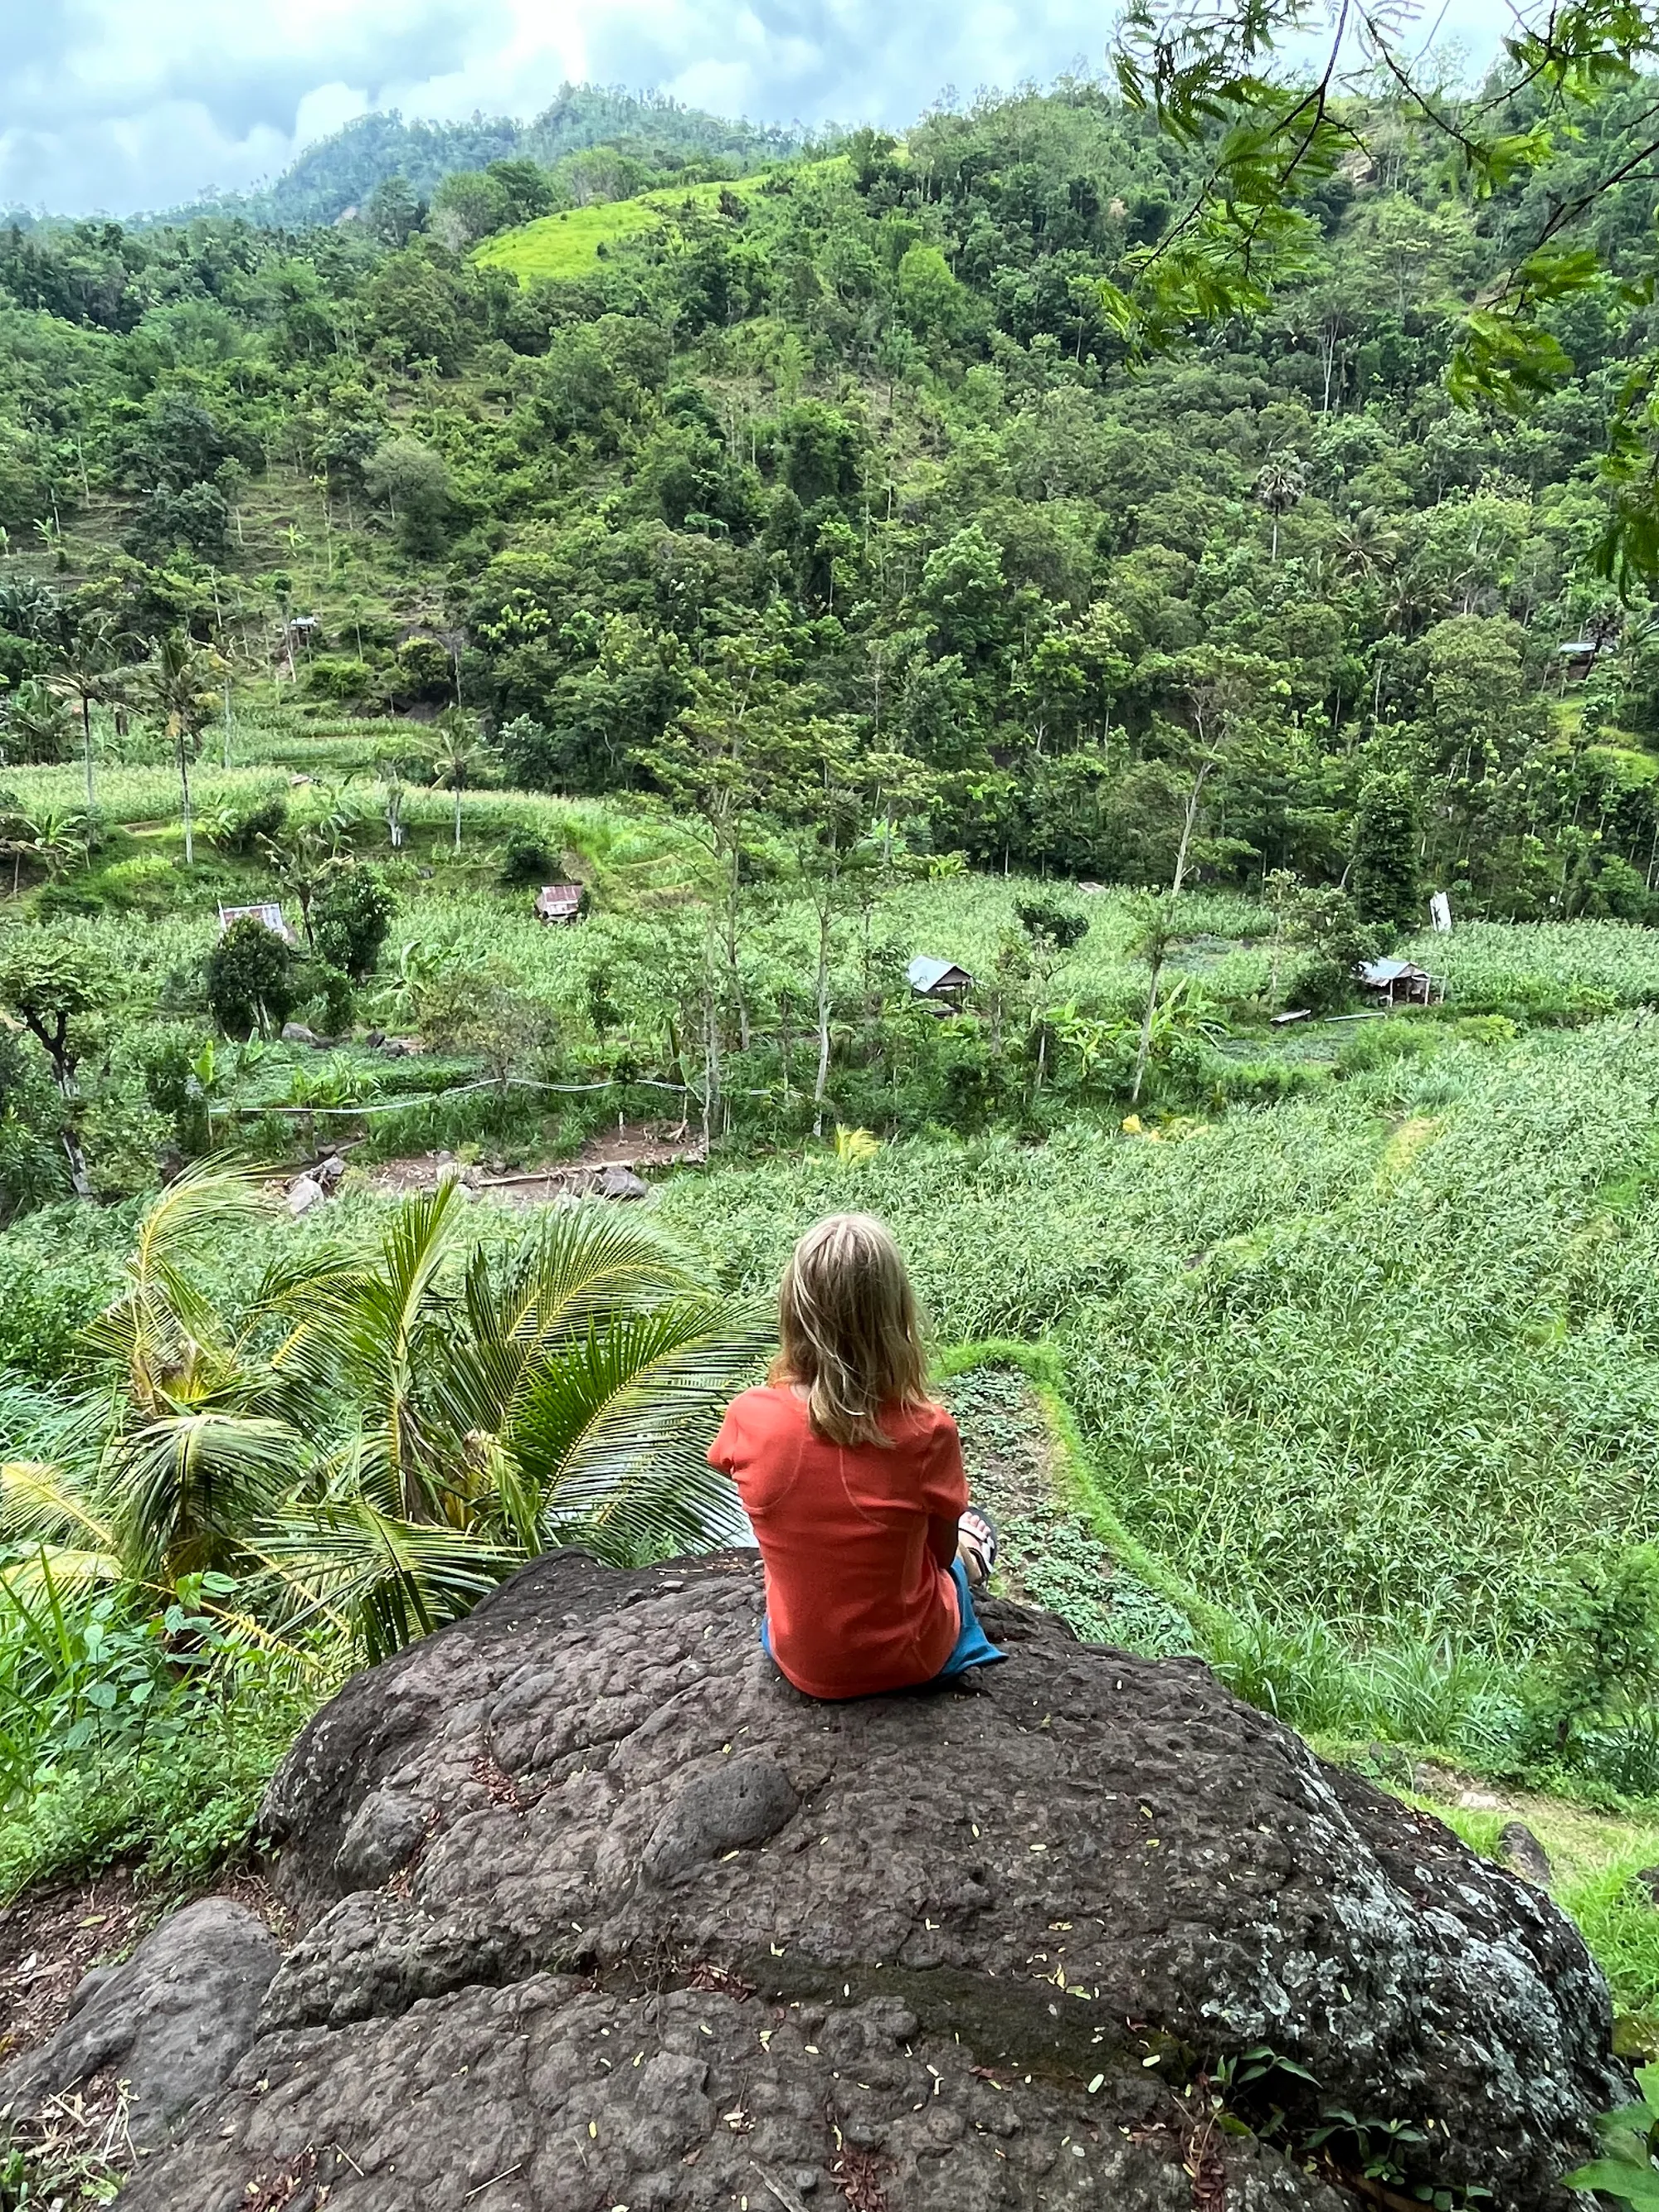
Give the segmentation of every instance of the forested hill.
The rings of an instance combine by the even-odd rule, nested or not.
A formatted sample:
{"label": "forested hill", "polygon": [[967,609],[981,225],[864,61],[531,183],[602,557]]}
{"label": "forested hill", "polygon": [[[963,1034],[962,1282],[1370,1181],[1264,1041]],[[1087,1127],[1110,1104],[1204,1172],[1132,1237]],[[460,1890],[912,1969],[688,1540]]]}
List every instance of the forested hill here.
{"label": "forested hill", "polygon": [[416,195],[426,198],[452,173],[483,169],[491,162],[520,157],[549,167],[568,155],[605,145],[646,164],[709,165],[724,174],[800,151],[805,138],[799,128],[752,125],[687,107],[662,94],[633,94],[620,88],[565,84],[550,106],[529,122],[479,115],[451,124],[404,118],[396,112],[366,114],[309,147],[267,188],[178,211],[176,222],[214,214],[238,216],[256,225],[287,228],[329,224],[368,202],[377,186],[397,176]]}
{"label": "forested hill", "polygon": [[[0,606],[9,760],[70,747],[68,712],[43,689],[67,630],[101,610],[128,640],[186,628],[259,684],[290,673],[280,621],[314,615],[292,671],[300,699],[429,713],[459,690],[495,738],[501,775],[532,787],[686,793],[732,750],[755,803],[876,787],[919,848],[1128,882],[1167,881],[1185,826],[1198,878],[1254,886],[1276,870],[1352,885],[1374,918],[1408,917],[1432,884],[1492,915],[1649,914],[1659,842],[1659,629],[1614,601],[1590,561],[1606,517],[1595,470],[1629,355],[1650,338],[1654,309],[1612,281],[1556,313],[1573,374],[1521,421],[1457,410],[1442,383],[1455,322],[1490,267],[1504,201],[1467,204],[1382,115],[1358,156],[1308,204],[1305,274],[1265,313],[1133,374],[1121,362],[1096,282],[1164,232],[1184,186],[1178,151],[1090,82],[927,118],[898,143],[863,132],[832,158],[782,160],[726,179],[629,118],[629,146],[498,160],[435,185],[383,179],[354,220],[307,233],[221,214],[142,232],[90,222],[1,239],[0,520],[11,535]],[[1601,204],[1601,244],[1634,276],[1650,247],[1648,203],[1636,183]],[[1585,153],[1625,125],[1623,94],[1587,116]],[[355,126],[334,148],[367,149],[390,123]]]}

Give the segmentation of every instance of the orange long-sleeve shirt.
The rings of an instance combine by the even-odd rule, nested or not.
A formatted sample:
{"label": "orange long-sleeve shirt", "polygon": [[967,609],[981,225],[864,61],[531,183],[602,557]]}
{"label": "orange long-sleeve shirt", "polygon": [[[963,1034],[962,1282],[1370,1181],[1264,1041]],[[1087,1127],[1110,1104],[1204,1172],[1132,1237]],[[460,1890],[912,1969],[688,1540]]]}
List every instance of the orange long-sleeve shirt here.
{"label": "orange long-sleeve shirt", "polygon": [[969,1501],[957,1430],[945,1409],[929,1405],[884,1416],[890,1445],[841,1446],[814,1433],[805,1401],[787,1386],[747,1391],[733,1401],[708,1455],[711,1463],[732,1474],[755,1530],[765,1570],[772,1656],[790,1681],[809,1695],[830,1700],[876,1693],[927,1681],[939,1672],[956,1645],[962,1622],[949,1567],[957,1550],[958,1517]]}

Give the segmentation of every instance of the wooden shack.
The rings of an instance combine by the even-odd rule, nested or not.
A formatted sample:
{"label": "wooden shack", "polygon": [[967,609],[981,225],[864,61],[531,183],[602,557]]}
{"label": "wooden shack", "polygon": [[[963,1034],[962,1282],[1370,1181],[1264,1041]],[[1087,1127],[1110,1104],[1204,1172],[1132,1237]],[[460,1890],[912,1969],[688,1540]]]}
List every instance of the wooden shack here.
{"label": "wooden shack", "polygon": [[942,1011],[959,1012],[974,987],[974,977],[957,963],[934,956],[917,956],[908,963],[907,976],[915,997],[933,1002]]}
{"label": "wooden shack", "polygon": [[1444,1000],[1446,979],[1436,976],[1413,962],[1396,958],[1361,962],[1355,970],[1356,979],[1369,995],[1391,1008],[1402,1006],[1427,1006]]}
{"label": "wooden shack", "polygon": [[562,884],[544,886],[537,895],[533,910],[537,920],[544,924],[572,923],[580,919],[584,893],[580,884]]}

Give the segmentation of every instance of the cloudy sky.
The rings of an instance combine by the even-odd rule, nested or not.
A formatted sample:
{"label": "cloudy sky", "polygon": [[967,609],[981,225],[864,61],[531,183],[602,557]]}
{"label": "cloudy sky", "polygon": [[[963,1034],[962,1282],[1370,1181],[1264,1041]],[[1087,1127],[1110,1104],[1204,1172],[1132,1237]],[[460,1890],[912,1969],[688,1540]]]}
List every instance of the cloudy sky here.
{"label": "cloudy sky", "polygon": [[[118,213],[168,206],[213,189],[242,187],[276,174],[299,148],[369,108],[396,106],[412,118],[536,112],[565,78],[666,89],[689,103],[765,120],[906,122],[950,88],[963,94],[1102,62],[1111,0],[0,0],[0,205]],[[1446,0],[1443,26],[1484,55],[1494,46],[1502,0]]]}

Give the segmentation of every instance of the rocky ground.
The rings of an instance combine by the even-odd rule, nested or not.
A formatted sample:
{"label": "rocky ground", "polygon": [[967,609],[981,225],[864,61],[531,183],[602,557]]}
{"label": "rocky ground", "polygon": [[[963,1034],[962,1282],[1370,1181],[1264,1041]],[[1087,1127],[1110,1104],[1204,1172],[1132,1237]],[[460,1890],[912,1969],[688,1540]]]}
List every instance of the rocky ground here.
{"label": "rocky ground", "polygon": [[1334,2212],[1355,2202],[1410,2203],[1419,2181],[1504,2212],[1565,2204],[1554,2184],[1620,2087],[1605,1990],[1571,1928],[1542,1894],[1228,1696],[1200,1665],[1079,1644],[1054,1620],[993,1600],[988,1626],[1011,1656],[977,1689],[820,1706],[788,1690],[757,1648],[758,1573],[744,1555],[622,1576],[562,1553],[528,1569],[465,1621],[352,1684],[308,1729],[270,1794],[275,1883],[299,1930],[285,1957],[255,1917],[219,1899],[164,1925],[118,1974],[94,1982],[56,2039],[0,2076],[0,2095],[26,2104],[102,2074],[126,2079],[142,2160],[123,2200],[137,2212],[570,2211],[849,2203],[855,2212],[1073,2206],[1127,2212]]}

